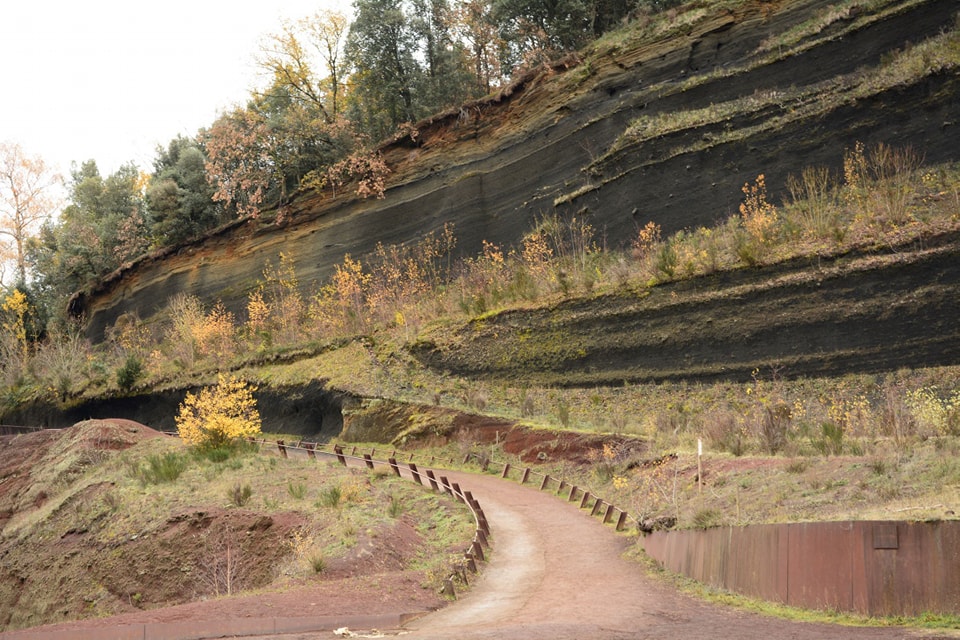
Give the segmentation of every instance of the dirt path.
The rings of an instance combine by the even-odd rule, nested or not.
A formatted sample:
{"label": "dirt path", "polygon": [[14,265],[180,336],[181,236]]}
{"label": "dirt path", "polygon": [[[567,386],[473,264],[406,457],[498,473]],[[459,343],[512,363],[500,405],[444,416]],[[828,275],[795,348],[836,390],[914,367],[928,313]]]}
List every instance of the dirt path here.
{"label": "dirt path", "polygon": [[464,486],[469,488],[482,505],[495,536],[493,558],[471,591],[457,603],[408,625],[412,638],[519,638],[551,640],[594,638],[649,638],[687,640],[726,638],[904,638],[912,635],[903,629],[863,629],[792,623],[713,606],[682,595],[648,577],[641,567],[621,556],[631,540],[552,495],[488,476],[449,474]]}
{"label": "dirt path", "polygon": [[[456,602],[440,610],[411,621],[389,633],[422,640],[474,639],[577,640],[588,638],[608,640],[654,638],[658,640],[702,640],[760,638],[807,640],[826,638],[891,639],[926,637],[960,637],[960,633],[925,633],[902,628],[878,629],[795,623],[711,605],[683,595],[647,576],[642,567],[622,557],[631,540],[561,499],[532,487],[490,476],[456,472],[442,472],[452,481],[472,492],[482,505],[493,533],[493,550],[481,575],[474,580],[470,590]],[[177,616],[185,632],[194,623],[193,634],[168,637],[224,637],[232,627],[224,614],[234,600],[192,604],[190,616]],[[389,603],[372,584],[365,594],[355,593],[353,609],[338,612],[344,616],[352,614],[358,626],[362,616],[397,611],[398,602]],[[277,601],[274,615],[324,615],[321,597],[317,608],[292,607],[289,597]],[[261,640],[314,640],[334,637],[330,630],[255,636]],[[73,629],[96,633],[77,637],[111,637],[117,621],[86,621]],[[385,614],[379,623],[370,619],[365,629],[396,627]],[[303,629],[333,629],[303,618]],[[50,639],[69,637],[60,635],[35,635],[28,632],[23,637]],[[247,606],[272,596],[246,596]],[[216,635],[197,630],[218,629]],[[363,625],[352,629],[362,633]]]}
{"label": "dirt path", "polygon": [[[808,640],[827,638],[873,639],[902,639],[935,635],[900,628],[878,629],[795,623],[711,605],[683,595],[647,576],[639,565],[622,557],[631,540],[628,535],[620,534],[555,496],[491,476],[445,472],[449,479],[471,491],[483,507],[494,537],[490,560],[467,594],[446,608],[405,624],[404,636],[424,640],[473,639],[580,640],[585,638],[616,639],[700,640],[764,638]],[[262,637],[289,640],[312,640],[332,637],[329,632]]]}

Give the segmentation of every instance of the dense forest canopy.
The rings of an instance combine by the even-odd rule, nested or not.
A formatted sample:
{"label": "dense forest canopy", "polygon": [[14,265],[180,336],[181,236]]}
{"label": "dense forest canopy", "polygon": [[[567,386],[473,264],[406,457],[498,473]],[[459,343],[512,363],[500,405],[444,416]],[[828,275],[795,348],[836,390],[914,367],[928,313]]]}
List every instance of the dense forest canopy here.
{"label": "dense forest canopy", "polygon": [[[256,58],[264,80],[245,100],[190,137],[178,137],[157,149],[151,172],[128,163],[111,175],[102,176],[94,159],[75,164],[66,181],[67,202],[58,215],[43,190],[57,181],[38,158],[31,158],[18,148],[4,144],[4,207],[0,213],[0,258],[5,268],[4,286],[10,291],[19,290],[32,301],[38,335],[47,318],[61,319],[66,298],[147,251],[181,244],[235,218],[274,208],[282,215],[293,194],[300,188],[340,189],[348,182],[360,197],[381,197],[387,168],[375,150],[379,142],[433,114],[498,90],[517,73],[575,49],[638,12],[664,8],[655,0],[354,0],[352,18],[327,10],[285,23],[280,31],[263,37]],[[17,202],[17,181],[31,183],[37,189],[31,202]]]}

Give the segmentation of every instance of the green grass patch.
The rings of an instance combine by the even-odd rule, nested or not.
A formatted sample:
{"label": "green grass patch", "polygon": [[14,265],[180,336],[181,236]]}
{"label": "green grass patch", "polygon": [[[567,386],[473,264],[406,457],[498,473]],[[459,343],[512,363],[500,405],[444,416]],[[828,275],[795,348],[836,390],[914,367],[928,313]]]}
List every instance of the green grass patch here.
{"label": "green grass patch", "polygon": [[251,499],[253,492],[251,486],[248,484],[241,484],[238,482],[229,488],[227,492],[228,501],[235,506],[240,507],[245,506]]}
{"label": "green grass patch", "polygon": [[339,484],[321,489],[317,503],[320,506],[327,508],[335,508],[339,507],[341,502],[343,493]]}
{"label": "green grass patch", "polygon": [[291,497],[297,500],[302,500],[306,496],[307,490],[306,484],[302,482],[289,481],[287,487],[287,491]]}
{"label": "green grass patch", "polygon": [[181,452],[170,451],[164,453],[148,455],[144,461],[135,467],[135,475],[145,484],[171,483],[177,481],[189,465],[189,458]]}

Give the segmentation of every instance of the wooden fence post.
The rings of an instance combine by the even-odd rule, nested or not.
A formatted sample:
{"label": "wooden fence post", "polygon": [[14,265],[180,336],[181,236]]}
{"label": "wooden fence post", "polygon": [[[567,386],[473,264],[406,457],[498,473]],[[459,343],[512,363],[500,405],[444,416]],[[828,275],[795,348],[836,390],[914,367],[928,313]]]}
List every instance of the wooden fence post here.
{"label": "wooden fence post", "polygon": [[452,598],[456,598],[456,595],[452,578],[445,578],[443,585],[444,585],[443,590],[445,595]]}
{"label": "wooden fence post", "polygon": [[334,452],[338,460],[343,466],[348,466],[342,449],[339,445],[334,445]]}
{"label": "wooden fence post", "polygon": [[547,485],[550,480],[550,476],[547,474],[545,474],[540,486],[540,488],[541,492]]}
{"label": "wooden fence post", "polygon": [[416,464],[412,462],[408,462],[408,466],[415,481],[424,486],[424,482],[418,469]]}
{"label": "wooden fence post", "polygon": [[604,515],[603,522],[605,525],[609,522],[612,517],[613,512],[615,508],[613,504],[609,504]]}
{"label": "wooden fence post", "polygon": [[621,510],[620,515],[617,521],[616,526],[616,531],[622,531],[625,523],[627,515],[627,512]]}
{"label": "wooden fence post", "polygon": [[394,457],[390,457],[388,461],[395,475],[398,477],[401,475],[398,463]]}
{"label": "wooden fence post", "polygon": [[480,506],[478,501],[471,496],[469,500],[469,505],[478,517],[483,515],[482,510]]}
{"label": "wooden fence post", "polygon": [[427,469],[425,472],[429,481],[431,488],[436,491],[440,490],[434,473],[432,469]]}
{"label": "wooden fence post", "polygon": [[374,469],[374,464],[372,460],[372,458],[370,454],[363,454],[363,458],[365,462],[367,467],[372,470]]}
{"label": "wooden fence post", "polygon": [[285,444],[283,440],[278,440],[277,443],[280,454],[283,458],[287,458],[288,456]]}
{"label": "wooden fence post", "polygon": [[484,514],[480,511],[478,518],[479,526],[488,537],[490,533],[489,526],[485,518]]}

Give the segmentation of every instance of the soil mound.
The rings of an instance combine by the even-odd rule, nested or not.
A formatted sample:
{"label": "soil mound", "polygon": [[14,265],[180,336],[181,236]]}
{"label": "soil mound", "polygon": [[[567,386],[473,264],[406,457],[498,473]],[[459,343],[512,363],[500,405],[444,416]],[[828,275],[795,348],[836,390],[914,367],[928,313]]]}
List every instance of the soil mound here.
{"label": "soil mound", "polygon": [[[304,568],[321,549],[313,536],[344,515],[340,511],[318,521],[312,502],[302,501],[302,508],[268,504],[266,484],[257,485],[258,499],[239,507],[226,499],[222,490],[197,492],[189,482],[163,485],[134,481],[145,466],[171,452],[188,459],[180,442],[133,420],[90,420],[62,430],[51,430],[0,438],[0,631],[88,618],[119,615],[131,621],[181,620],[199,617],[272,616],[279,610],[315,615],[368,612],[397,613],[420,611],[440,606],[439,595],[429,588],[416,564],[427,543],[413,515],[371,521],[350,534],[354,540],[344,553],[332,555],[311,571]],[[287,469],[275,459],[253,454],[215,466],[192,460],[188,472],[201,482],[213,482],[223,473],[275,469],[274,474],[293,473],[299,479],[307,472],[300,467]],[[265,592],[261,600],[227,601],[202,610],[195,604],[253,590]],[[372,483],[363,473],[331,479],[353,489],[354,501]],[[310,470],[310,481],[322,485],[326,478]],[[289,476],[279,476],[285,493]]]}

